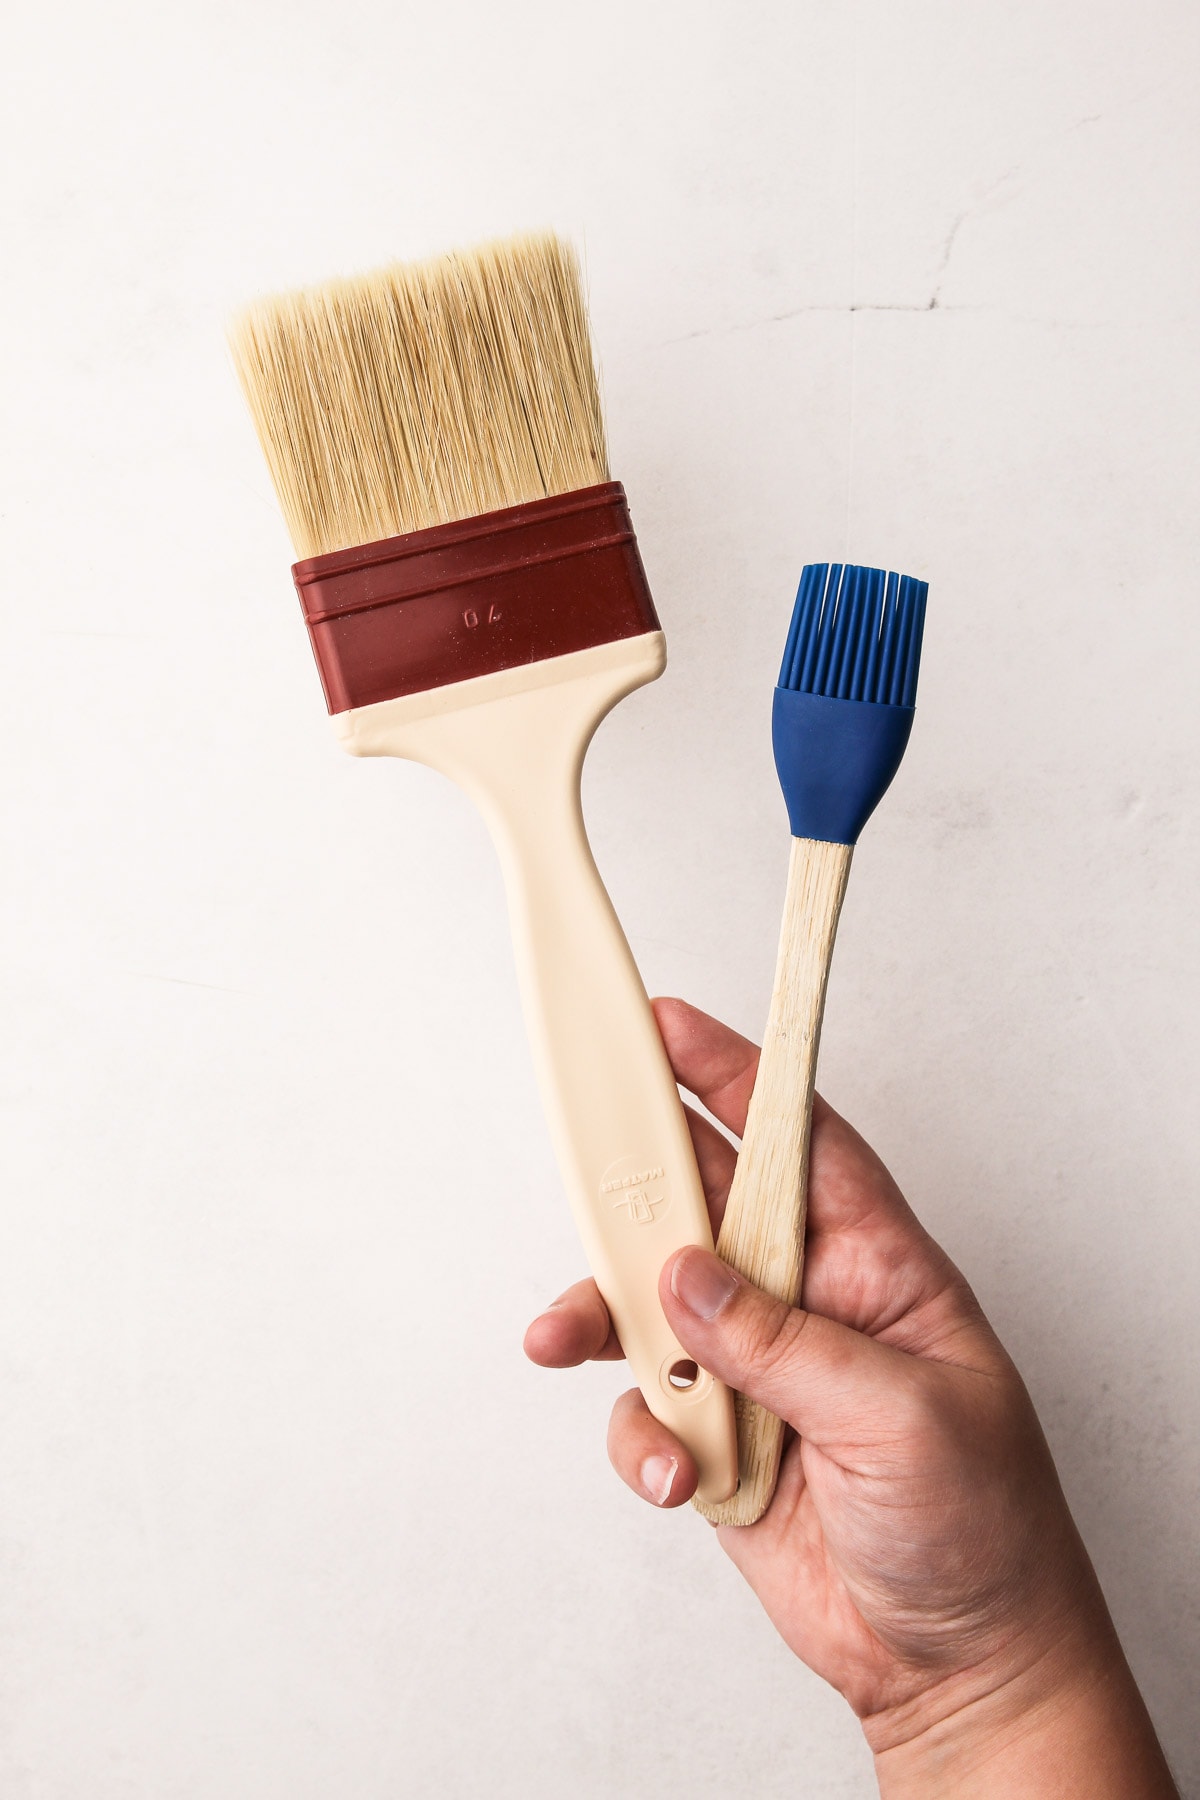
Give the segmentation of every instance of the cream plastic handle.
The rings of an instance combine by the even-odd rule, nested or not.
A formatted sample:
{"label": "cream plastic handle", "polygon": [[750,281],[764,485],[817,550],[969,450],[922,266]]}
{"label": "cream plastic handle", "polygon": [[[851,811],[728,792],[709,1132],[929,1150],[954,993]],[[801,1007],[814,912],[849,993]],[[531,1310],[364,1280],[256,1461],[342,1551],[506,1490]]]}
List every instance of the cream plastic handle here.
{"label": "cream plastic handle", "polygon": [[731,1394],[704,1371],[685,1389],[672,1384],[671,1370],[688,1357],[669,1329],[658,1298],[658,1277],[667,1258],[684,1244],[713,1245],[707,1211],[683,1108],[634,959],[593,861],[581,817],[580,778],[585,750],[599,722],[621,697],[660,674],[666,660],[662,633],[652,633],[336,715],[342,745],[356,755],[400,755],[435,766],[475,798],[489,825],[502,863],[527,1026],[549,1126],[587,1257],[647,1406],[691,1450],[700,1471],[698,1495],[713,1504],[732,1493],[738,1477]]}
{"label": "cream plastic handle", "polygon": [[[851,846],[793,838],[773,994],[736,1171],[716,1248],[719,1254],[755,1284],[792,1306],[798,1300],[801,1287],[813,1092],[829,969],[853,851]],[[774,1415],[739,1392],[735,1398],[739,1447],[740,1484],[734,1496],[716,1505],[697,1495],[697,1506],[716,1524],[752,1525],[769,1506],[778,1477],[785,1425]]]}

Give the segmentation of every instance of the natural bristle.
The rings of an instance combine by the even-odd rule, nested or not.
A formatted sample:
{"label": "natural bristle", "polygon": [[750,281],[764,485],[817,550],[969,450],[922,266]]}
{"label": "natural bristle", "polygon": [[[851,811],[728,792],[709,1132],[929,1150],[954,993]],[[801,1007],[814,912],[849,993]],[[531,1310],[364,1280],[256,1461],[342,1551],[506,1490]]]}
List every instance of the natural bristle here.
{"label": "natural bristle", "polygon": [[910,707],[914,706],[928,583],[880,569],[834,563],[809,565],[803,569],[779,680],[779,687],[834,698]]}
{"label": "natural bristle", "polygon": [[258,303],[237,319],[230,335],[234,358],[299,559],[346,548],[604,482],[609,478],[602,417],[578,262],[571,248],[549,233],[523,236],[419,263],[404,264]]}

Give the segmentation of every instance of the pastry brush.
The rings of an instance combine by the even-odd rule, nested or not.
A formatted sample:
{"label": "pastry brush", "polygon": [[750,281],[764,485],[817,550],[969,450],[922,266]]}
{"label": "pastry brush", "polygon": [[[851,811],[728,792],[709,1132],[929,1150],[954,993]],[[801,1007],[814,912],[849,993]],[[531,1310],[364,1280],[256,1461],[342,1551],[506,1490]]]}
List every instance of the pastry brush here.
{"label": "pastry brush", "polygon": [[[773,706],[773,749],[793,836],[772,999],[738,1161],[716,1251],[746,1277],[790,1305],[797,1303],[801,1286],[813,1090],[829,969],[855,843],[900,764],[911,731],[928,583],[874,568],[815,563],[802,572]],[[764,1407],[737,1394],[740,1486],[727,1502],[715,1505],[697,1495],[697,1505],[714,1522],[743,1525],[755,1522],[770,1503],[778,1476],[784,1425]]]}
{"label": "pastry brush", "polygon": [[647,1405],[689,1448],[700,1470],[698,1494],[715,1503],[736,1485],[736,1445],[730,1392],[690,1361],[666,1324],[656,1289],[663,1262],[684,1244],[712,1245],[706,1206],[681,1101],[634,961],[588,848],[579,801],[582,759],[598,723],[619,699],[662,673],[666,649],[642,568],[622,486],[611,480],[578,266],[570,248],[543,233],[267,300],[246,311],[230,333],[234,358],[299,557],[293,572],[337,737],[352,755],[409,757],[454,779],[481,806],[502,862],[525,1017],[552,1138],[591,1267]]}

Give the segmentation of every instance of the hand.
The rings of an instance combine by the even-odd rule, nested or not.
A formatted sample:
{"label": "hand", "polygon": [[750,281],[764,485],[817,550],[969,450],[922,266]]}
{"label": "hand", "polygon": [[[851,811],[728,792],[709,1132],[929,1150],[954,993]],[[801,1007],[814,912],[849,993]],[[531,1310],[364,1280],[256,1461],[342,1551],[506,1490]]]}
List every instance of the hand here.
{"label": "hand", "polygon": [[[919,1224],[881,1162],[849,1125],[818,1099],[814,1112],[802,1308],[774,1302],[705,1250],[683,1249],[662,1270],[661,1304],[681,1344],[700,1365],[765,1405],[791,1426],[774,1501],[755,1526],[717,1528],[717,1536],[796,1655],[843,1693],[863,1723],[885,1793],[1102,1797],[1175,1795],[1024,1386],[962,1276]],[[758,1054],[750,1042],[680,1001],[658,1001],[655,1010],[676,1077],[732,1132],[743,1130]],[[687,1451],[650,1413],[636,1388],[616,1402],[609,1433],[610,1460],[631,1488],[660,1507],[680,1507],[694,1492],[697,1472]],[[584,1280],[531,1324],[524,1345],[533,1362],[558,1367],[621,1354],[596,1284]],[[688,1112],[715,1233],[732,1180],[736,1152],[710,1122]]]}

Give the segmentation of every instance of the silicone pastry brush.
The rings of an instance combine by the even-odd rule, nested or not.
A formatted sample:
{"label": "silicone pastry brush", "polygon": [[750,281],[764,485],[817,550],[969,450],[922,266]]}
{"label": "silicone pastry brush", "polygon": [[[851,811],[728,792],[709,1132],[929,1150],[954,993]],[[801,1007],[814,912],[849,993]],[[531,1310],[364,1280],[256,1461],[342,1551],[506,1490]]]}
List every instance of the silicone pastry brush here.
{"label": "silicone pastry brush", "polygon": [[550,234],[525,237],[268,300],[246,312],[230,333],[234,356],[299,558],[293,571],[336,733],[352,755],[405,757],[433,766],[458,783],[482,808],[502,863],[526,1021],[552,1137],[588,1258],[648,1407],[689,1447],[700,1469],[699,1494],[715,1503],[737,1482],[731,1394],[688,1360],[663,1318],[656,1287],[664,1261],[681,1245],[713,1243],[682,1103],[633,959],[591,856],[579,805],[582,758],[598,723],[620,698],[661,674],[666,654],[620,484],[611,481],[578,267],[572,252]]}
{"label": "silicone pastry brush", "polygon": [[[745,1276],[791,1306],[797,1302],[801,1284],[814,1079],[829,968],[854,845],[899,766],[911,730],[928,584],[874,568],[818,563],[803,570],[773,704],[773,748],[792,833],[788,880],[772,998],[737,1166],[716,1250]],[[730,1500],[717,1506],[698,1495],[699,1510],[718,1523],[751,1524],[767,1509],[778,1477],[784,1427],[777,1417],[738,1393],[739,1487]]]}

